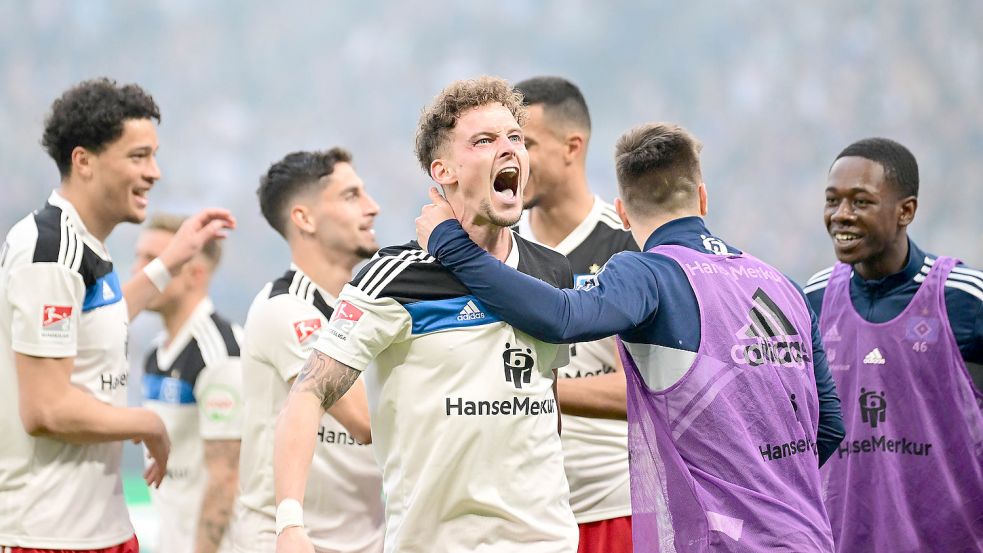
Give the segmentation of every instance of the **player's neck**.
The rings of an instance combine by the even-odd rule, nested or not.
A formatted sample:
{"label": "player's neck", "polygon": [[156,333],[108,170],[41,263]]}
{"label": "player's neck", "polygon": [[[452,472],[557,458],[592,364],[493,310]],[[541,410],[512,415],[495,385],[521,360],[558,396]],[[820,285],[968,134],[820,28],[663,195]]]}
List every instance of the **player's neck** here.
{"label": "player's neck", "polygon": [[99,213],[96,204],[86,192],[83,183],[75,182],[70,178],[62,182],[58,191],[60,195],[70,203],[78,214],[87,231],[100,242],[104,243],[117,223],[113,221],[109,221]]}
{"label": "player's neck", "polygon": [[537,241],[551,247],[555,247],[561,242],[586,219],[594,205],[595,197],[590,191],[585,180],[581,179],[579,183],[541,198],[535,207],[531,208],[529,212],[529,220],[532,231]]}
{"label": "player's neck", "polygon": [[472,241],[487,251],[500,261],[506,261],[511,250],[512,244],[511,232],[509,228],[499,226],[489,223],[479,224],[472,221],[465,220],[460,222]]}
{"label": "player's neck", "polygon": [[201,291],[197,292],[192,292],[182,297],[180,301],[174,302],[169,309],[165,308],[160,310],[166,334],[165,345],[169,345],[185,325],[194,313],[197,308],[207,295],[207,291]]}
{"label": "player's neck", "polygon": [[338,297],[345,284],[351,280],[353,268],[360,261],[353,256],[349,259],[332,258],[322,253],[309,255],[299,255],[295,250],[292,260],[297,267],[320,288],[334,297]]}
{"label": "player's neck", "polygon": [[645,251],[646,242],[657,229],[672,221],[687,217],[703,217],[698,211],[682,211],[659,216],[642,217],[631,221],[631,226],[630,231],[638,246],[641,251]]}
{"label": "player's neck", "polygon": [[875,280],[884,278],[902,271],[907,263],[909,255],[909,244],[906,234],[903,239],[895,241],[879,255],[854,264],[854,270],[865,280]]}

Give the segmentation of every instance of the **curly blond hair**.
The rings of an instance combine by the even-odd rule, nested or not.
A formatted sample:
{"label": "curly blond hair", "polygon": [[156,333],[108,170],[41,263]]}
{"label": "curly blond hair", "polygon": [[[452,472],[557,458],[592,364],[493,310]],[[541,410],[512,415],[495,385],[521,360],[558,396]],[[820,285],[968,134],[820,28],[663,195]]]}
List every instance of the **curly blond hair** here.
{"label": "curly blond hair", "polygon": [[493,103],[499,103],[508,108],[521,126],[527,118],[527,111],[523,104],[522,95],[517,91],[504,79],[490,76],[482,76],[475,79],[459,80],[450,84],[423,110],[417,128],[415,143],[416,155],[424,171],[429,175],[431,162],[438,156],[439,150],[443,147],[461,114],[470,109]]}

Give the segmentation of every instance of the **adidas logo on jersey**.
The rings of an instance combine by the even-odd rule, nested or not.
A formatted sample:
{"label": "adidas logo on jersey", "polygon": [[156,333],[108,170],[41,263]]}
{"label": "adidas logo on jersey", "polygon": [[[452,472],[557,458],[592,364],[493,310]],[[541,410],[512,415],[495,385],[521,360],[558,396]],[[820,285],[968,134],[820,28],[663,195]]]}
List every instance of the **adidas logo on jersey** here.
{"label": "adidas logo on jersey", "polygon": [[787,367],[803,368],[810,360],[809,355],[811,348],[802,342],[796,329],[790,320],[779,307],[762,289],[758,288],[753,295],[751,305],[748,312],[748,323],[742,326],[735,335],[740,342],[734,345],[731,350],[731,358],[736,364],[755,367],[765,364],[770,364]]}
{"label": "adidas logo on jersey", "polygon": [[486,314],[477,307],[473,300],[469,300],[467,303],[457,316],[457,320],[462,321],[466,321],[482,319],[486,317]]}
{"label": "adidas logo on jersey", "polygon": [[879,365],[887,363],[885,359],[879,350],[879,348],[874,348],[871,352],[866,355],[863,361],[864,364],[875,364]]}
{"label": "adidas logo on jersey", "polygon": [[112,288],[107,281],[103,281],[102,291],[103,299],[106,300],[110,300],[115,298],[115,294]]}

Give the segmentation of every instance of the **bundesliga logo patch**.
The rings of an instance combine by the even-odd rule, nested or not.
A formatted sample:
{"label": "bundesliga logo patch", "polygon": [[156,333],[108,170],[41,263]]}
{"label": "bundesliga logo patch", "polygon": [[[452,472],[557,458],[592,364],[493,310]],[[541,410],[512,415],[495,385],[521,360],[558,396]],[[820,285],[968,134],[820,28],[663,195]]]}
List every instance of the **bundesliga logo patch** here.
{"label": "bundesliga logo patch", "polygon": [[309,319],[295,322],[293,324],[294,331],[299,343],[303,344],[320,330],[321,326],[321,319]]}
{"label": "bundesliga logo patch", "polygon": [[67,337],[70,330],[72,310],[72,306],[43,305],[41,328],[41,332],[42,336],[49,337],[63,338]]}
{"label": "bundesliga logo patch", "polygon": [[347,340],[348,335],[354,327],[363,314],[361,310],[344,300],[339,302],[334,311],[328,325],[328,331],[334,336],[342,340]]}

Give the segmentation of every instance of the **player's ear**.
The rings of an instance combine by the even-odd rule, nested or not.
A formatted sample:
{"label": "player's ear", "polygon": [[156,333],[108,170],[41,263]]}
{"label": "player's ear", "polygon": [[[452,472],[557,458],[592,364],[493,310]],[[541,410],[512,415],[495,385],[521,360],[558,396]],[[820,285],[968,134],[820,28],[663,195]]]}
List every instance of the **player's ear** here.
{"label": "player's ear", "polygon": [[94,157],[92,152],[81,146],[76,146],[71,153],[71,161],[72,167],[71,171],[80,177],[86,179],[91,177],[93,173],[93,166]]}
{"label": "player's ear", "polygon": [[914,218],[917,208],[918,201],[916,196],[910,196],[903,199],[898,203],[899,219],[899,226],[903,228],[911,224]]}
{"label": "player's ear", "polygon": [[457,181],[456,173],[450,163],[442,158],[439,158],[432,161],[430,167],[430,174],[432,179],[440,186],[443,191],[446,191],[448,185]]}
{"label": "player's ear", "polygon": [[581,133],[572,133],[567,135],[566,142],[566,146],[564,154],[564,160],[567,164],[571,164],[586,155],[587,137]]}
{"label": "player's ear", "polygon": [[630,230],[631,226],[626,209],[623,202],[620,197],[616,197],[614,201],[614,205],[617,213],[622,223],[625,230]]}
{"label": "player's ear", "polygon": [[315,231],[315,224],[312,215],[307,207],[301,204],[294,204],[290,210],[290,221],[300,230],[302,234],[313,234]]}
{"label": "player's ear", "polygon": [[699,208],[700,216],[706,216],[708,212],[708,197],[705,183],[701,182],[698,186],[699,202]]}

